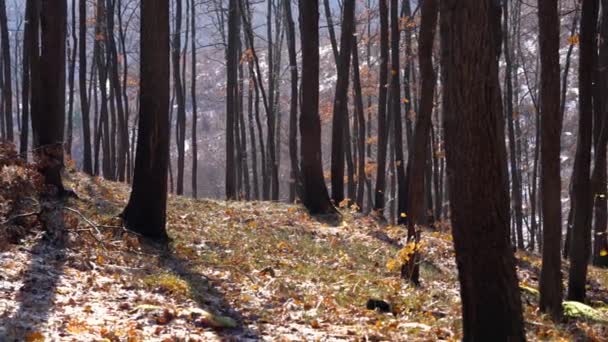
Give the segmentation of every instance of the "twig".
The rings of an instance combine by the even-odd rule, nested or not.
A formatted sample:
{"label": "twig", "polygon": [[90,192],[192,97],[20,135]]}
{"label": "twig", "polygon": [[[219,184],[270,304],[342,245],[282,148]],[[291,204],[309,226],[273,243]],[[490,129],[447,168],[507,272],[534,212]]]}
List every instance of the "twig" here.
{"label": "twig", "polygon": [[40,211],[36,211],[34,212],[30,212],[22,214],[15,215],[0,223],[0,226],[6,225],[16,219],[21,218],[37,215],[40,215],[41,213]]}
{"label": "twig", "polygon": [[63,209],[74,213],[81,217],[84,221],[94,228],[97,233],[97,234],[102,235],[102,234],[99,230],[99,225],[89,219],[83,214],[77,210],[69,207],[63,207]]}

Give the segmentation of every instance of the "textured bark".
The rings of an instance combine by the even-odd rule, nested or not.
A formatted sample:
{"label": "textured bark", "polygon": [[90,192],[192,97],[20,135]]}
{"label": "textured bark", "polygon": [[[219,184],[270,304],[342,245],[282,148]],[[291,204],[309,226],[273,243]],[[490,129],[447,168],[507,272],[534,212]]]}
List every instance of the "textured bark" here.
{"label": "textured bark", "polygon": [[332,133],[331,176],[332,199],[336,205],[341,203],[344,199],[344,179],[345,157],[346,150],[345,141],[345,130],[348,126],[348,100],[349,74],[351,57],[355,4],[355,0],[345,0],[342,21],[342,29],[340,43],[340,55],[338,59],[336,88],[333,107]]}
{"label": "textured bark", "polygon": [[34,82],[38,83],[39,89],[45,89],[37,94],[39,105],[32,108],[32,123],[34,127],[36,154],[37,159],[46,184],[54,186],[59,194],[63,194],[64,190],[61,177],[61,171],[63,167],[63,148],[65,109],[66,102],[65,93],[65,81],[66,71],[65,66],[66,54],[67,0],[42,0],[40,11],[40,40],[41,46],[39,59],[40,65],[39,78]]}
{"label": "textured bark", "polygon": [[579,77],[579,125],[577,146],[575,158],[575,172],[573,176],[573,191],[575,207],[570,247],[570,256],[571,266],[569,272],[568,290],[567,299],[583,302],[585,298],[585,287],[589,257],[591,253],[591,229],[592,199],[590,175],[592,136],[593,104],[593,76],[597,62],[596,45],[596,26],[598,11],[598,0],[583,0],[582,7],[580,38]]}
{"label": "textured bark", "polygon": [[302,57],[302,68],[307,71],[301,76],[302,98],[307,100],[301,102],[300,131],[302,139],[300,152],[301,156],[302,194],[302,202],[311,214],[332,214],[336,211],[330,200],[323,176],[321,148],[321,128],[319,114],[319,21],[318,0],[299,1]]}
{"label": "textured bark", "polygon": [[170,94],[170,65],[169,56],[170,52],[169,5],[169,0],[146,0],[141,3],[140,82],[140,107],[136,157],[132,191],[129,201],[122,215],[128,228],[151,238],[162,240],[167,240],[166,228],[167,175],[169,155],[169,122],[168,118]]}
{"label": "textured bark", "polygon": [[540,311],[550,313],[556,322],[561,318],[562,310],[562,283],[560,250],[561,246],[561,187],[560,162],[562,117],[559,106],[560,86],[559,41],[559,25],[558,0],[546,0],[539,3],[539,10],[538,14],[540,31],[541,81],[540,99],[541,103],[541,182],[542,209],[544,221],[543,240],[543,259],[540,280]]}
{"label": "textured bark", "polygon": [[491,0],[447,0],[441,2],[441,36],[444,101],[444,124],[453,233],[461,291],[463,323],[463,341],[525,341],[521,303],[515,267],[515,260],[509,238],[509,209],[508,176],[504,167],[506,156],[501,98],[498,77],[498,62],[496,51],[487,48],[501,43],[501,39],[492,28],[496,21],[495,9]]}

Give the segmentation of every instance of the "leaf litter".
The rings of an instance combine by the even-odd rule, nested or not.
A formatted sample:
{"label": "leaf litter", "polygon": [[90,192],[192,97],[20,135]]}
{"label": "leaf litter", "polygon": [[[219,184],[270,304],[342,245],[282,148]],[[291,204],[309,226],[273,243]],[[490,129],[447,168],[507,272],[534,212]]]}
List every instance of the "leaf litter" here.
{"label": "leaf litter", "polygon": [[[417,288],[400,279],[397,265],[408,252],[403,229],[383,224],[372,218],[342,207],[343,220],[334,226],[309,216],[301,206],[280,203],[201,200],[170,196],[167,216],[168,230],[172,240],[169,246],[155,245],[124,229],[118,215],[128,199],[128,186],[71,172],[65,181],[79,197],[67,201],[63,213],[67,234],[65,246],[59,246],[46,234],[35,229],[19,243],[3,246],[0,253],[0,340],[53,341],[196,341],[244,340],[293,341],[308,340],[331,341],[353,340],[370,341],[456,341],[461,339],[459,290],[451,238],[446,223],[434,231],[424,231],[420,246],[422,287]],[[518,269],[529,340],[567,341],[576,339],[605,341],[608,334],[605,324],[585,319],[571,319],[557,326],[538,310],[537,290],[540,261],[537,255],[519,252]],[[590,305],[602,314],[608,314],[608,271],[591,267],[589,287]],[[369,310],[365,305],[371,300],[388,304],[388,310]]]}

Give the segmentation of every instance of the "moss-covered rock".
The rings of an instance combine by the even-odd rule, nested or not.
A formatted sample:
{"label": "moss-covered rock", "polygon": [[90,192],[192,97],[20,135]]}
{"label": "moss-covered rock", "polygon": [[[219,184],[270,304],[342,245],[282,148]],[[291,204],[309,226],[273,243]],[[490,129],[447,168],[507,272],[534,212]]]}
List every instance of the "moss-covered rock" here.
{"label": "moss-covered rock", "polygon": [[564,316],[567,318],[571,318],[582,319],[599,322],[604,322],[608,323],[608,317],[598,310],[585,304],[579,302],[573,301],[566,301],[562,303],[564,311]]}

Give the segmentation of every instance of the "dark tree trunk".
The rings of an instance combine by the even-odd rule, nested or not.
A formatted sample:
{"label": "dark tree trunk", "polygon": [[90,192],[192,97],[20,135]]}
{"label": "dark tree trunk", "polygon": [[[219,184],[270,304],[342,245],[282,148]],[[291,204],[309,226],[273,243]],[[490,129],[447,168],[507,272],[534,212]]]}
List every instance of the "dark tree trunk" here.
{"label": "dark tree trunk", "polygon": [[[253,109],[254,99],[254,95],[253,95],[255,86],[254,83],[254,77],[249,71],[248,92],[248,119],[250,140],[251,152],[252,168],[253,190],[253,199],[258,200],[260,199],[259,185],[259,181],[257,163],[257,146],[255,138],[255,126]],[[257,106],[256,109],[257,112]]]}
{"label": "dark tree trunk", "polygon": [[192,140],[192,180],[191,178],[192,196],[196,199],[198,196],[198,140],[197,133],[198,129],[197,124],[198,109],[196,80],[197,74],[197,62],[196,41],[197,37],[196,24],[196,4],[195,0],[190,0],[191,12],[190,24],[191,26],[191,88],[192,114],[192,126],[191,130]]}
{"label": "dark tree trunk", "polygon": [[337,72],[336,90],[333,107],[332,138],[331,171],[332,199],[336,205],[340,204],[344,199],[344,187],[345,149],[345,128],[348,127],[348,99],[349,77],[352,43],[355,6],[355,0],[345,0],[343,13],[340,44],[340,54],[338,59]]}
{"label": "dark tree trunk", "polygon": [[330,200],[323,176],[321,148],[321,129],[319,113],[319,21],[318,0],[299,1],[302,60],[302,68],[307,71],[302,75],[301,87],[302,91],[302,98],[307,100],[301,102],[300,133],[302,138],[301,146],[302,202],[311,214],[332,214],[336,211]]}
{"label": "dark tree trunk", "polygon": [[90,109],[89,99],[87,96],[87,61],[86,40],[87,28],[86,24],[87,8],[86,0],[79,0],[79,81],[80,105],[82,117],[82,123],[83,133],[82,137],[83,143],[83,171],[91,176],[93,172],[91,150],[91,142],[90,119],[89,115]]}
{"label": "dark tree trunk", "polygon": [[140,93],[140,106],[137,148],[132,192],[128,203],[122,215],[128,228],[157,240],[167,240],[166,228],[167,176],[169,153],[169,140],[170,128],[168,119],[170,91],[170,65],[169,56],[170,52],[169,5],[169,0],[147,0],[141,2]]}
{"label": "dark tree trunk", "polygon": [[[432,115],[436,78],[432,60],[433,44],[435,35],[438,12],[437,2],[433,0],[426,0],[422,6],[422,15],[419,42],[419,58],[421,83],[421,94],[420,107],[415,126],[413,141],[410,151],[408,163],[407,194],[400,201],[402,207],[409,217],[407,221],[408,229],[408,241],[417,243],[419,239],[418,226],[426,223],[425,176],[426,165],[429,154],[430,137],[432,122]],[[419,263],[417,253],[402,269],[402,277],[411,281],[415,284],[419,283]]]}
{"label": "dark tree trunk", "polygon": [[378,103],[378,127],[377,168],[374,209],[381,216],[385,206],[386,170],[386,165],[388,135],[386,115],[387,93],[386,85],[388,81],[387,69],[389,56],[388,27],[389,23],[388,16],[388,6],[386,1],[379,1],[380,13],[380,57]]}
{"label": "dark tree trunk", "polygon": [[12,79],[11,62],[10,45],[5,0],[0,0],[0,38],[2,54],[1,59],[2,59],[4,80],[2,90],[2,94],[5,118],[5,136],[7,140],[11,142],[14,140],[13,117],[13,113],[12,98],[13,94],[12,89]]}
{"label": "dark tree trunk", "polygon": [[44,90],[37,93],[39,104],[32,108],[32,123],[34,127],[36,154],[46,184],[54,186],[59,194],[63,194],[64,190],[61,177],[61,171],[63,167],[63,148],[65,113],[66,100],[65,95],[65,81],[66,71],[65,67],[66,55],[67,11],[67,0],[42,0],[40,11],[40,41],[41,39],[39,79],[35,80],[39,88]]}
{"label": "dark tree trunk", "polygon": [[[175,91],[177,105],[176,126],[176,139],[178,156],[177,167],[177,180],[176,191],[177,195],[183,195],[185,154],[186,113],[185,112],[185,98],[184,89],[182,84],[180,59],[181,61],[181,51],[182,47],[181,43],[182,27],[182,0],[175,0],[175,12],[174,31],[172,41],[172,48],[173,84]],[[236,18],[238,13],[234,13]]]}
{"label": "dark tree trunk", "polygon": [[238,58],[237,51],[238,39],[239,35],[238,28],[238,18],[239,12],[237,0],[230,0],[229,6],[228,27],[228,41],[226,69],[227,73],[226,122],[226,194],[227,200],[233,200],[237,199],[235,157],[234,134],[235,120],[237,112],[235,104],[237,99]]}
{"label": "dark tree trunk", "polygon": [[550,313],[556,322],[561,318],[562,310],[562,283],[560,250],[561,246],[561,186],[560,163],[562,117],[559,106],[560,86],[559,41],[559,25],[558,0],[546,0],[539,2],[539,13],[538,11],[540,34],[539,38],[541,61],[541,88],[540,92],[541,110],[541,183],[542,209],[544,221],[543,240],[543,258],[540,281],[540,311]]}
{"label": "dark tree trunk", "polygon": [[287,36],[287,41],[291,79],[291,90],[289,122],[289,144],[290,166],[290,173],[289,202],[292,203],[295,201],[296,195],[300,193],[300,186],[298,160],[298,147],[297,130],[298,108],[298,73],[295,26],[292,14],[291,0],[282,0],[284,8]]}
{"label": "dark tree trunk", "polygon": [[599,43],[600,42],[595,95],[595,115],[597,126],[594,127],[595,160],[592,176],[592,185],[594,189],[594,234],[593,265],[599,266],[608,267],[608,255],[601,255],[608,250],[608,238],[606,237],[608,221],[608,209],[607,198],[608,194],[607,181],[607,162],[606,158],[608,139],[608,102],[604,97],[608,90],[608,0],[602,0],[602,5],[600,33]]}
{"label": "dark tree trunk", "polygon": [[592,137],[593,103],[593,75],[596,71],[597,56],[596,51],[596,28],[598,12],[598,0],[583,0],[582,7],[580,38],[579,79],[579,126],[577,146],[575,158],[575,166],[576,173],[572,175],[573,179],[573,191],[575,207],[570,249],[570,256],[571,266],[569,272],[568,290],[567,299],[583,302],[585,298],[585,287],[589,257],[591,253],[591,231],[592,197],[590,172]]}
{"label": "dark tree trunk", "polygon": [[358,126],[357,139],[358,160],[357,171],[358,178],[357,183],[357,189],[356,204],[359,211],[363,211],[366,180],[366,174],[365,170],[366,160],[366,153],[365,149],[366,145],[366,123],[363,103],[363,99],[360,72],[359,54],[357,38],[353,37],[352,58],[353,86],[355,94],[355,113],[357,117]]}
{"label": "dark tree trunk", "polygon": [[441,36],[444,101],[444,123],[453,235],[461,290],[463,325],[463,341],[524,341],[525,337],[520,297],[515,267],[515,260],[509,238],[509,209],[508,176],[504,167],[506,156],[501,100],[498,78],[498,61],[496,51],[488,47],[499,45],[502,38],[492,29],[496,22],[496,10],[491,0],[449,0],[441,2]]}

